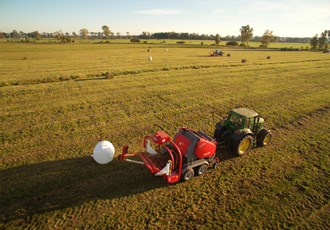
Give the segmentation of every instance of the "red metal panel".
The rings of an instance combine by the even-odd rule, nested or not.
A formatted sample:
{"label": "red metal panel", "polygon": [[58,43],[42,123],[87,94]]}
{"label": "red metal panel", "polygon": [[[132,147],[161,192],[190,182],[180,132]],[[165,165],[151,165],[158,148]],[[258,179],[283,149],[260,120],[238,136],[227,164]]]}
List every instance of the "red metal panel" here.
{"label": "red metal panel", "polygon": [[177,182],[180,178],[180,177],[177,172],[171,172],[173,173],[169,176],[168,176],[164,174],[164,180],[165,178],[168,183],[172,183]]}
{"label": "red metal panel", "polygon": [[181,134],[177,135],[179,136],[176,136],[175,140],[175,144],[177,145],[180,150],[182,154],[182,155],[186,156],[186,152],[188,147],[191,143],[191,141],[186,138],[186,137]]}
{"label": "red metal panel", "polygon": [[195,154],[199,159],[204,158],[210,157],[211,156],[215,153],[216,149],[216,145],[213,143],[209,142],[209,141],[204,139],[200,139],[197,144],[195,150]]}
{"label": "red metal panel", "polygon": [[152,137],[154,143],[159,143],[157,144],[165,143],[167,141],[171,140],[171,137],[163,131],[158,131],[160,132],[156,132],[153,137],[153,139]]}

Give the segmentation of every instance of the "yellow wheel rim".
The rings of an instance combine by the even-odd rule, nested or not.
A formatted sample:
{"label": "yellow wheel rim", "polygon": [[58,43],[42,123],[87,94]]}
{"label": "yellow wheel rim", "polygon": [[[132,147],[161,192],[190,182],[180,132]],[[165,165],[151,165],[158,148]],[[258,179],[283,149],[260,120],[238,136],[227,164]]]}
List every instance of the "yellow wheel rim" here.
{"label": "yellow wheel rim", "polygon": [[271,136],[269,133],[264,139],[263,143],[264,145],[268,144],[269,140],[270,142]]}
{"label": "yellow wheel rim", "polygon": [[251,142],[249,139],[246,139],[242,141],[239,147],[239,152],[242,153],[243,153],[249,149]]}

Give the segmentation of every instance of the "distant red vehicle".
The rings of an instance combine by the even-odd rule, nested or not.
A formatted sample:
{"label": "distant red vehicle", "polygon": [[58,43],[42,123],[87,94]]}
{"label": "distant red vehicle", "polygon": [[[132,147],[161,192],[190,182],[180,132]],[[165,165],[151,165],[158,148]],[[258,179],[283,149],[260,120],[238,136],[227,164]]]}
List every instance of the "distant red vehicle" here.
{"label": "distant red vehicle", "polygon": [[217,50],[213,51],[210,53],[210,56],[216,57],[217,56],[223,56],[224,52]]}

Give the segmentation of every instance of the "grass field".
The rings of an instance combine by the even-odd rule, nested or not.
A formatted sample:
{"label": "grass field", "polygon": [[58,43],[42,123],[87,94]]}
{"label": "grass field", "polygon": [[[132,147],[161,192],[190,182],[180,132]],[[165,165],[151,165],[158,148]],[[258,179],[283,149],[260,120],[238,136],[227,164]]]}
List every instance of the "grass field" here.
{"label": "grass field", "polygon": [[[27,84],[33,84],[43,82],[50,82],[81,78],[99,77],[107,71],[111,71],[118,75],[130,73],[139,73],[153,71],[186,68],[221,67],[226,66],[241,65],[241,59],[247,59],[249,64],[265,64],[283,62],[291,62],[320,59],[323,59],[325,55],[321,52],[289,51],[266,50],[260,49],[253,50],[211,46],[199,46],[192,48],[191,46],[136,44],[53,44],[42,43],[40,44],[30,43],[4,43],[0,43],[1,53],[0,62],[1,60],[0,86]],[[209,53],[214,49],[219,49],[225,52],[225,54],[231,54],[231,58],[210,58]],[[152,56],[153,60],[148,62],[148,56]],[[271,56],[271,60],[266,59],[267,56]],[[151,52],[147,51],[151,45]],[[168,52],[164,51],[168,48]]]}
{"label": "grass field", "polygon": [[[38,44],[0,43],[1,82],[8,82],[0,87],[1,142],[0,151],[0,182],[1,188],[0,229],[34,228],[41,229],[198,229],[330,229],[330,144],[330,56],[321,52],[290,52],[221,48],[226,54],[231,53],[231,57],[207,57],[211,47],[194,47],[157,45],[148,53],[149,45],[107,44]],[[116,149],[115,157],[120,154],[123,146],[129,144],[131,153],[139,152],[139,142],[142,137],[164,129],[172,138],[183,125],[212,136],[217,122],[226,115],[228,111],[242,103],[267,118],[266,126],[273,131],[273,140],[268,147],[252,149],[246,156],[235,157],[225,147],[217,151],[221,166],[217,170],[210,169],[203,175],[184,183],[166,184],[161,177],[156,177],[144,166],[127,163],[115,159],[107,165],[99,165],[90,157],[96,144],[102,140],[111,141]],[[115,71],[116,77],[109,81],[100,75],[108,71]],[[243,58],[248,60],[247,64],[240,63]],[[152,62],[146,59],[152,55]],[[80,77],[73,79],[71,75]]]}

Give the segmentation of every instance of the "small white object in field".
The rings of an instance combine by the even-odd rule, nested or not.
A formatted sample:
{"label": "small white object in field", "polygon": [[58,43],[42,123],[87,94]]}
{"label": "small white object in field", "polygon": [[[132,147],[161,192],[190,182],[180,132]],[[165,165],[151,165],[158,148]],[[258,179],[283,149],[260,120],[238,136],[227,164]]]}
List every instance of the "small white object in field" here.
{"label": "small white object in field", "polygon": [[168,51],[168,49],[165,49],[165,51]]}
{"label": "small white object in field", "polygon": [[115,153],[115,149],[113,145],[108,141],[101,141],[95,146],[92,157],[93,157],[96,162],[100,164],[106,164],[112,161]]}
{"label": "small white object in field", "polygon": [[150,60],[151,62],[152,58],[151,55],[150,57],[149,55],[148,60]]}

